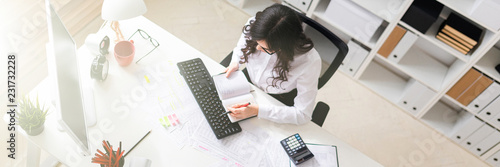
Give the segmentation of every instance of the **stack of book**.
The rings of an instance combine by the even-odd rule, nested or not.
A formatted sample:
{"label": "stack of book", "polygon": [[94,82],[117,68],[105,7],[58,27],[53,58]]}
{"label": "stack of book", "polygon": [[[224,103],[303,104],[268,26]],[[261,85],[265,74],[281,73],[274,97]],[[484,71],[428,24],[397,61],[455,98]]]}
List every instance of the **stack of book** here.
{"label": "stack of book", "polygon": [[475,49],[479,42],[483,31],[481,29],[465,20],[457,15],[453,13],[451,13],[447,20],[442,24],[440,29],[436,35],[436,38],[455,49],[464,54],[469,54]]}

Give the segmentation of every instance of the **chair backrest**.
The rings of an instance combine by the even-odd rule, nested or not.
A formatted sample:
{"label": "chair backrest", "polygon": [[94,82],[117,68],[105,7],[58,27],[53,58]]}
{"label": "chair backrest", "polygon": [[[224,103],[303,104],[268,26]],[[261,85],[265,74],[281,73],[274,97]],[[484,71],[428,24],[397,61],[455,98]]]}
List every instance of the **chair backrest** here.
{"label": "chair backrest", "polygon": [[342,63],[344,59],[348,52],[348,48],[347,44],[329,30],[314,20],[308,17],[303,14],[297,12],[300,18],[306,25],[304,28],[305,34],[312,40],[314,44],[316,49],[320,55],[323,61],[322,73],[319,78],[318,89],[322,88],[333,75],[337,70]]}

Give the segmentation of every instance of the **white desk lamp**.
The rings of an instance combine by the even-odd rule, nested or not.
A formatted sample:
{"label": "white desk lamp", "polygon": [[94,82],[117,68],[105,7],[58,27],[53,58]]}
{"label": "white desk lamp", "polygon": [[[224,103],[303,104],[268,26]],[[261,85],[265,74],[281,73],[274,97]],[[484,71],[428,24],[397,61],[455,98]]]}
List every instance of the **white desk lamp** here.
{"label": "white desk lamp", "polygon": [[117,38],[114,42],[125,40],[120,30],[118,21],[133,18],[144,14],[147,10],[146,6],[143,0],[104,0],[102,7],[102,12],[101,17],[107,21],[111,21],[111,27],[116,33]]}

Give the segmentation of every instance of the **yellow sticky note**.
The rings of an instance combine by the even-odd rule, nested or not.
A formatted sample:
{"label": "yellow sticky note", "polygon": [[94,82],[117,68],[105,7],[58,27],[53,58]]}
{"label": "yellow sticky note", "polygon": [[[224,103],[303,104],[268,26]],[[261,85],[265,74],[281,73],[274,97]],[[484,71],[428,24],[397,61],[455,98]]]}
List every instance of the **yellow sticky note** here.
{"label": "yellow sticky note", "polygon": [[169,120],[167,116],[164,116],[163,118],[165,122],[167,127],[169,127],[171,125]]}
{"label": "yellow sticky note", "polygon": [[167,127],[165,122],[163,118],[160,118],[159,120],[162,126]]}
{"label": "yellow sticky note", "polygon": [[144,77],[147,83],[150,83],[150,80],[149,79],[145,74]]}

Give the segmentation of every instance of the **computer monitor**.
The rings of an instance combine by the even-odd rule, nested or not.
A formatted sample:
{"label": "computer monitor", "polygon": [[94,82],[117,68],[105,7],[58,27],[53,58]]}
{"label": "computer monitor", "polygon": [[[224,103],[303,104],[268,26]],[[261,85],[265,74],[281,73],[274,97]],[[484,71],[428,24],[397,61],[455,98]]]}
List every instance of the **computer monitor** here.
{"label": "computer monitor", "polygon": [[55,86],[53,99],[55,103],[55,109],[59,116],[59,124],[62,127],[81,149],[82,153],[85,155],[90,155],[90,145],[87,133],[85,106],[82,89],[83,85],[81,85],[78,67],[76,45],[73,39],[63,24],[61,20],[50,3],[50,0],[46,0],[46,6],[48,27],[49,41],[47,45],[47,57],[49,77]]}

